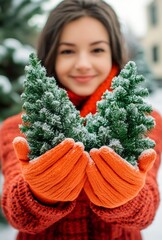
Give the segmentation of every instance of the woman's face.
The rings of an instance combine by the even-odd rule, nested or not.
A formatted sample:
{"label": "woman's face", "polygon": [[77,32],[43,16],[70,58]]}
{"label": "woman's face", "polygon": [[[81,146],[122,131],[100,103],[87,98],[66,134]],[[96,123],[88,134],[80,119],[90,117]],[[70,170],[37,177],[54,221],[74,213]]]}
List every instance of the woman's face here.
{"label": "woman's face", "polygon": [[65,88],[70,90],[76,94],[80,96],[88,96],[94,93],[99,86],[106,78],[109,74],[112,67],[112,59],[109,38],[109,36],[104,26],[101,22],[94,18],[90,17],[83,17],[69,23],[64,27],[60,38],[59,45],[57,53],[55,69],[57,77],[59,81]]}

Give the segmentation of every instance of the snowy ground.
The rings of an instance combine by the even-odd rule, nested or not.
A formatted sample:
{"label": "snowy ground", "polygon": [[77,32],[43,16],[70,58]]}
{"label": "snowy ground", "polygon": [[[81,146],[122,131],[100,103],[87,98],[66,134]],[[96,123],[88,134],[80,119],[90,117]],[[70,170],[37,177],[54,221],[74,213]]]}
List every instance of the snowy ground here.
{"label": "snowy ground", "polygon": [[[146,229],[142,231],[143,239],[144,240],[162,240],[162,229],[161,225],[162,213],[162,201],[161,203],[156,216],[151,226],[150,226]],[[16,238],[16,230],[9,226],[6,226],[0,225],[0,240],[15,240]],[[155,94],[150,98],[149,102],[151,102],[151,103],[155,109],[159,111],[162,115],[162,89],[160,89],[155,92]],[[161,199],[162,197],[162,163],[159,171],[158,178],[159,186],[161,194]]]}

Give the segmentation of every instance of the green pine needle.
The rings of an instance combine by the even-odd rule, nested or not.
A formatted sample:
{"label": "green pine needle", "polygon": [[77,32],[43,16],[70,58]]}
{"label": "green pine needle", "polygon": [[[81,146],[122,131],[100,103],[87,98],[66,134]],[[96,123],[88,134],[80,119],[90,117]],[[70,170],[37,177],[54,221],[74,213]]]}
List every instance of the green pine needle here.
{"label": "green pine needle", "polygon": [[148,96],[148,90],[139,86],[144,80],[143,76],[137,74],[137,68],[135,63],[131,61],[127,63],[118,76],[112,80],[112,91],[107,91],[103,94],[102,98],[97,104],[97,111],[95,115],[90,114],[81,119],[80,114],[69,99],[66,91],[58,87],[56,81],[53,77],[47,77],[45,68],[41,64],[36,55],[32,53],[29,57],[29,65],[25,67],[26,77],[24,84],[24,91],[22,95],[23,105],[23,113],[22,117],[23,123],[20,127],[21,131],[25,134],[30,148],[30,158],[32,159],[37,157],[44,153],[58,144],[66,138],[72,138],[76,141],[84,142],[85,150],[89,151],[93,148],[99,148],[104,145],[111,147],[116,152],[133,165],[136,165],[138,157],[143,150],[154,147],[156,143],[147,137],[148,132],[155,126],[154,120],[150,115],[152,107],[144,101],[144,97]]}

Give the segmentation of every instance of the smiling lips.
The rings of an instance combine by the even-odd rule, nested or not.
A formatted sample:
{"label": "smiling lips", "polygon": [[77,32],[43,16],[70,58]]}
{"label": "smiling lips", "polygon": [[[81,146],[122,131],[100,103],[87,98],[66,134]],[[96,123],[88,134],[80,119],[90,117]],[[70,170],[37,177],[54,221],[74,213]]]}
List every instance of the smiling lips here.
{"label": "smiling lips", "polygon": [[75,80],[74,81],[81,83],[86,83],[92,80],[95,76],[93,75],[90,75],[86,76],[73,76],[71,77]]}

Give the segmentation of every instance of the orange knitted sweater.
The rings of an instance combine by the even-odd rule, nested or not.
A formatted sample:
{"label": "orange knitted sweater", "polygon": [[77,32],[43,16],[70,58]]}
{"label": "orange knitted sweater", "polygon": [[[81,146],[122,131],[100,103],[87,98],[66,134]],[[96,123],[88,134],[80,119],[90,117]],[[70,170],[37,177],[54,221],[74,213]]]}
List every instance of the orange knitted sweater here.
{"label": "orange knitted sweater", "polygon": [[[19,230],[17,240],[64,240],[99,240],[97,239],[104,240],[134,240],[132,239],[141,240],[140,230],[148,226],[153,220],[159,204],[159,192],[156,178],[160,162],[160,153],[162,149],[162,118],[155,110],[152,115],[156,120],[156,126],[149,136],[156,141],[157,158],[153,167],[148,173],[145,186],[134,199],[119,207],[112,209],[108,209],[96,206],[91,203],[83,191],[81,193],[76,201],[62,204],[59,203],[54,206],[50,206],[44,205],[36,200],[30,190],[28,185],[24,180],[21,171],[20,164],[15,155],[12,144],[13,139],[17,136],[21,136],[18,125],[21,123],[21,114],[8,118],[3,124],[0,131],[0,145],[2,165],[2,169],[4,176],[4,181],[2,201],[2,205],[3,211],[9,223],[14,227]],[[110,85],[112,77],[117,73],[117,69],[112,69],[112,71],[107,79],[89,99],[85,99],[80,111],[82,116],[84,116],[89,112],[95,112],[96,101],[98,101],[103,93]],[[73,101],[73,97],[71,96],[71,100]]]}

